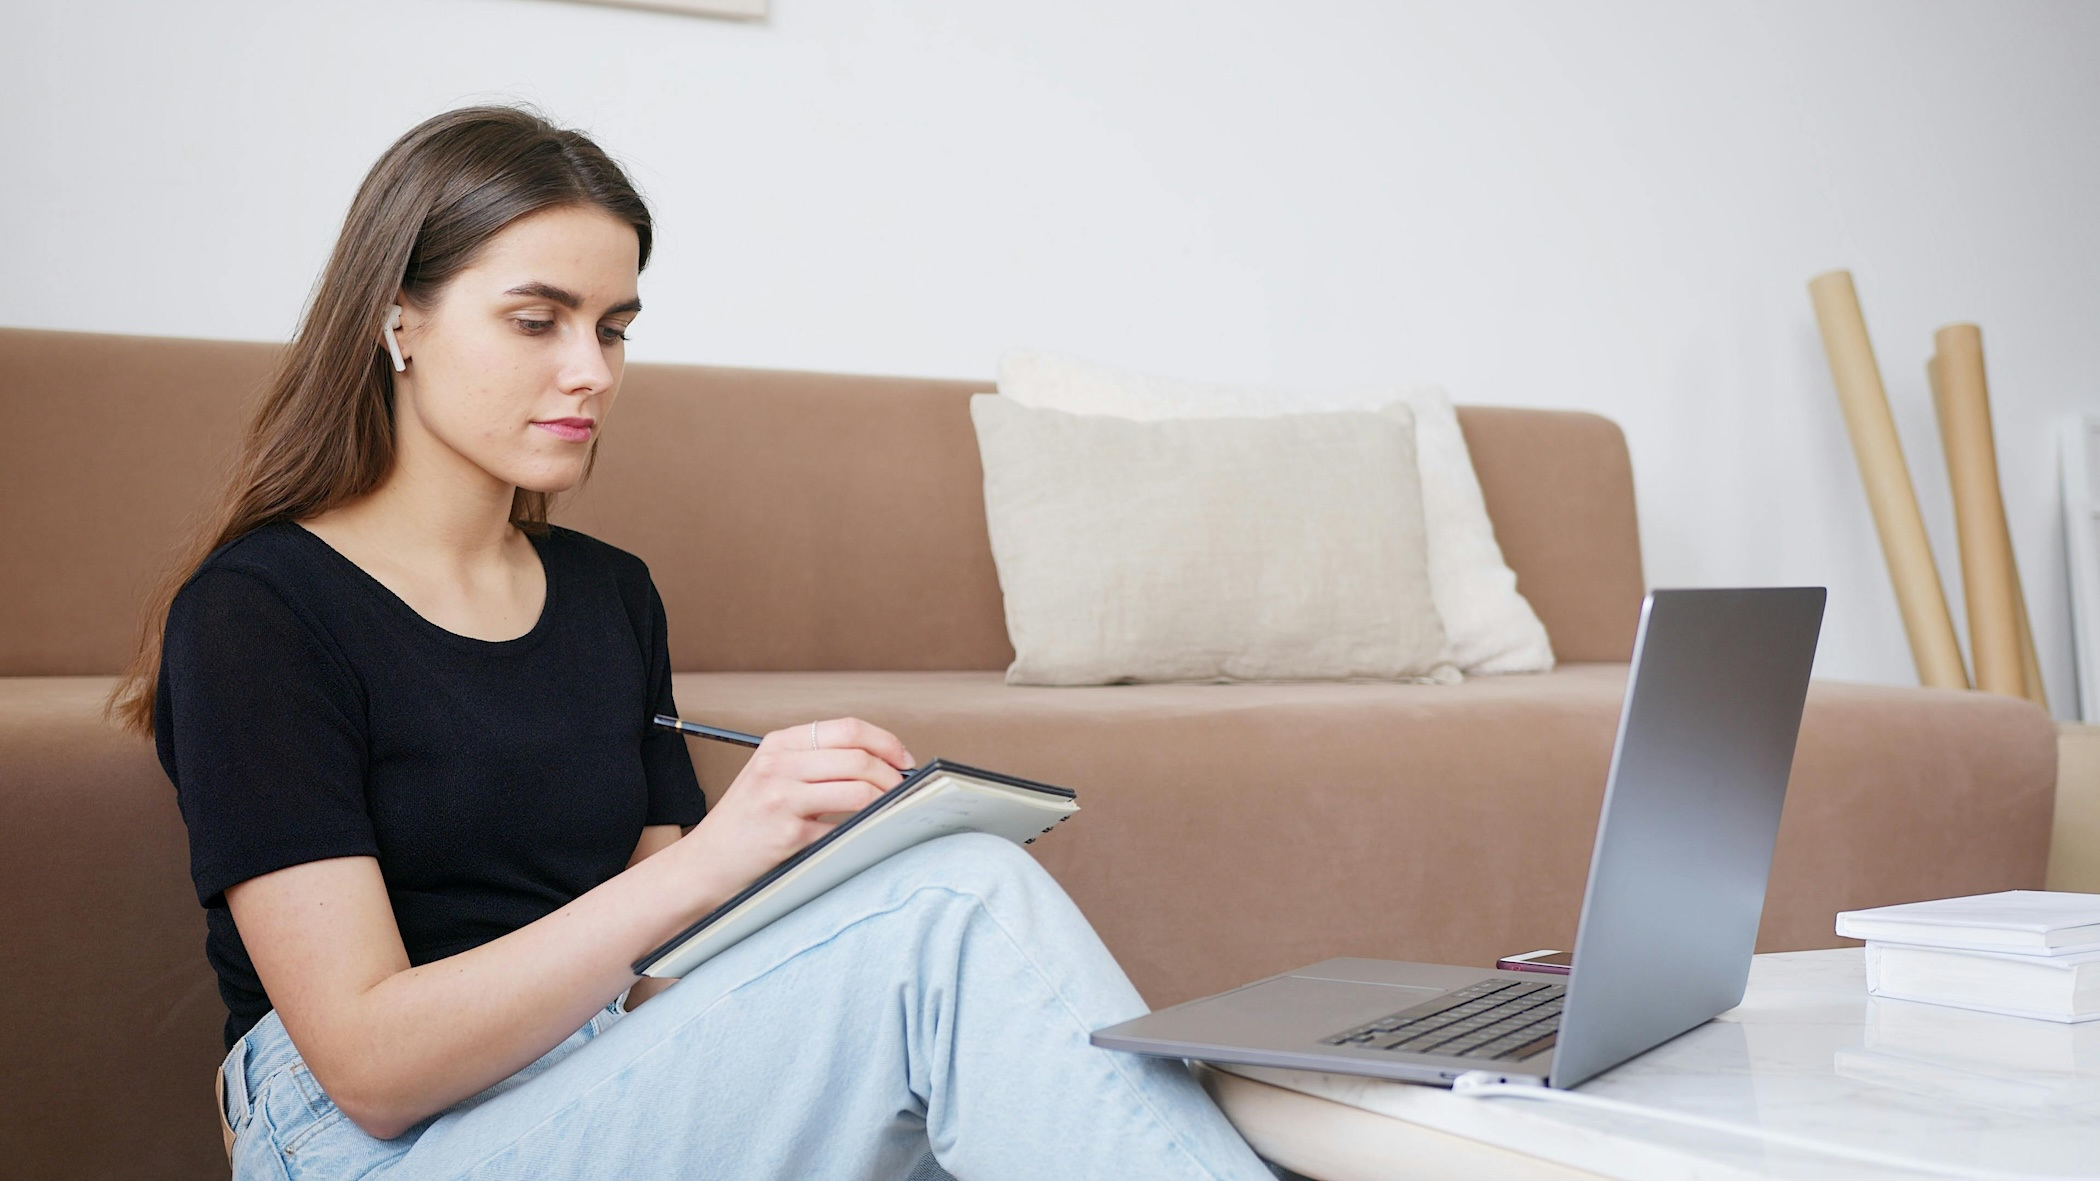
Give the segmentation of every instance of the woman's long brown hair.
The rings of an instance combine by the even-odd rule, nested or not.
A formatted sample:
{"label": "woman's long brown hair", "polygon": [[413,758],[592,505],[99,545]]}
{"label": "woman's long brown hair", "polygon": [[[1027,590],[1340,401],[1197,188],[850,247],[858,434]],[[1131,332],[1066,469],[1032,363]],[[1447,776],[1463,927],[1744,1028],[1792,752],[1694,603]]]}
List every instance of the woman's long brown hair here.
{"label": "woman's long brown hair", "polygon": [[[393,374],[380,334],[386,309],[402,295],[418,307],[430,307],[447,283],[506,225],[538,210],[569,206],[596,207],[635,227],[643,267],[651,254],[652,224],[647,207],[617,164],[587,137],[520,108],[476,106],[440,114],[407,132],[379,158],[361,185],[299,328],[272,374],[219,503],[146,603],[135,656],[107,703],[110,715],[133,732],[152,733],[166,620],[176,594],[213,552],[263,525],[311,517],[358,499],[378,487],[394,458]],[[529,531],[544,530],[551,496],[519,488],[513,499],[512,520]]]}

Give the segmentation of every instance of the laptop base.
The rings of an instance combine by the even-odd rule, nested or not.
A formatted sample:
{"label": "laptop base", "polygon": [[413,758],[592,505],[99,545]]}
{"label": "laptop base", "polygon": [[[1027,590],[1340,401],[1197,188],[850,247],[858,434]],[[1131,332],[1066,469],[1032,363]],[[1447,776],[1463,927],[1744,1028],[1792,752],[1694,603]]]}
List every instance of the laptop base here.
{"label": "laptop base", "polygon": [[1326,1043],[1338,1034],[1485,981],[1505,980],[1528,986],[1540,984],[1539,975],[1450,966],[1338,957],[1209,997],[1183,1003],[1093,1033],[1095,1046],[1150,1055],[1357,1075],[1448,1086],[1462,1074],[1486,1070],[1515,1081],[1547,1082],[1554,1056],[1551,1048],[1523,1059],[1462,1057]]}

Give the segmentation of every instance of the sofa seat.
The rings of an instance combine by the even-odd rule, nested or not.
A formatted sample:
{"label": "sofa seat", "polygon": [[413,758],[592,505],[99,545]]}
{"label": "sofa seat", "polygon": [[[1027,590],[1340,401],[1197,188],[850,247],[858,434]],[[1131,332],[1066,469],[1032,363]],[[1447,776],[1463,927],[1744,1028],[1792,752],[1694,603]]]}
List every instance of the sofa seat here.
{"label": "sofa seat", "polygon": [[[1354,955],[1487,965],[1503,953],[1570,944],[1625,680],[1625,664],[1576,664],[1542,676],[1479,678],[1454,686],[1360,684],[1007,687],[998,672],[686,673],[674,679],[682,714],[719,725],[759,731],[852,714],[896,730],[920,757],[940,756],[1077,788],[1084,811],[1032,848],[1077,900],[1152,1004],[1173,1003],[1334,955]],[[185,830],[150,743],[115,731],[99,715],[110,677],[0,677],[0,891],[16,903],[0,911],[0,935],[18,1016],[0,1042],[6,1062],[123,1061],[124,1070],[99,1075],[62,1069],[0,1074],[0,1160],[57,1135],[80,1175],[132,1175],[125,1164],[153,1158],[171,1175],[207,1175],[219,1158],[208,1084],[224,1015],[202,952],[204,924],[187,879]],[[2055,772],[2054,727],[2029,703],[1984,694],[1818,682],[1811,689],[1758,950],[1831,947],[1834,911],[1919,898],[2042,885]],[[703,785],[716,797],[747,756],[736,747],[692,743]]]}
{"label": "sofa seat", "polygon": [[[684,717],[761,733],[822,717],[859,716],[897,732],[919,758],[942,757],[1078,789],[1083,812],[1034,846],[1154,1005],[1177,1002],[1335,955],[1490,965],[1500,954],[1571,945],[1626,678],[1626,664],[1571,664],[1547,675],[1473,678],[1461,684],[1192,684],[1057,688],[1008,687],[998,672],[701,673],[676,676],[675,693]],[[1930,897],[2043,885],[2057,749],[2052,722],[2030,703],[1992,695],[1817,681],[1810,692],[1757,949],[1770,952],[1832,946],[1835,911]],[[698,741],[695,760],[712,799],[747,758],[741,749]]]}

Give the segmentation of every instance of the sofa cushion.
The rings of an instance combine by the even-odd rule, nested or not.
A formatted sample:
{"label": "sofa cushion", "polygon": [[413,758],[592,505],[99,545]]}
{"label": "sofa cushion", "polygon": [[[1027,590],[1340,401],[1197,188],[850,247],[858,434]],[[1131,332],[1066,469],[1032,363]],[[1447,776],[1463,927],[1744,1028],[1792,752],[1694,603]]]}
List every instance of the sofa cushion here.
{"label": "sofa cushion", "polygon": [[[674,688],[684,717],[757,732],[825,717],[856,715],[897,732],[920,757],[942,756],[1078,789],[1083,812],[1032,848],[1078,901],[1151,1003],[1174,1003],[1335,955],[1484,965],[1514,951],[1571,946],[1624,686],[1626,666],[1589,664],[1529,677],[1475,679],[1453,686],[1400,684],[1172,685],[1048,688],[1005,686],[998,673],[680,674]],[[2055,773],[2055,730],[2041,711],[2016,698],[1816,681],[1809,696],[1758,947],[1761,952],[1833,946],[1836,910],[1928,897],[2041,886]],[[745,752],[704,741],[693,746],[703,786],[714,798],[733,777]]]}
{"label": "sofa cushion", "polygon": [[1082,414],[1149,420],[1226,416],[1264,417],[1312,411],[1374,410],[1398,403],[1413,411],[1431,587],[1446,634],[1446,658],[1468,674],[1546,671],[1555,661],[1545,628],[1516,587],[1517,577],[1504,561],[1455,409],[1445,390],[1427,382],[1386,382],[1334,388],[1294,388],[1217,384],[1156,376],[1053,353],[1010,349],[999,364],[999,393],[1023,404]]}
{"label": "sofa cushion", "polygon": [[1446,639],[1431,592],[1411,413],[1402,405],[1383,413],[1336,413],[1148,422],[1027,407],[993,394],[970,402],[984,465],[986,516],[1016,657],[1005,678],[1014,685],[1098,685],[1122,682],[1407,678],[1456,671],[1441,663]]}

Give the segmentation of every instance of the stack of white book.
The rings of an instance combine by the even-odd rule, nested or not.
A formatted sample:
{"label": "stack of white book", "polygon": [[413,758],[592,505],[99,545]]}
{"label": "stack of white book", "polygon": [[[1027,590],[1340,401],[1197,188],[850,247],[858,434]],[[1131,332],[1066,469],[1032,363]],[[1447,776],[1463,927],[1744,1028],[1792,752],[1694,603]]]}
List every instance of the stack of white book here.
{"label": "stack of white book", "polygon": [[2100,894],[2029,891],[2005,892],[1839,913],[1836,934],[1866,941],[1866,977],[1872,995],[2068,1023],[2100,1019]]}

